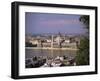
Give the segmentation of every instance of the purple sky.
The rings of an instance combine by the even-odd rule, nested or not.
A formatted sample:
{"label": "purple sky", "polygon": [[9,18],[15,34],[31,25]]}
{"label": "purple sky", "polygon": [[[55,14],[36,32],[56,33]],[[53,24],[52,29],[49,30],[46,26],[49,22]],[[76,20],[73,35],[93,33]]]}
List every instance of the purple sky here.
{"label": "purple sky", "polygon": [[84,34],[86,31],[83,26],[83,25],[79,20],[79,19],[81,15],[77,15],[65,14],[60,14],[44,13],[36,13],[26,12],[25,15],[25,30],[26,34],[37,34],[50,33],[54,33],[56,34],[60,32],[60,33],[73,34]]}

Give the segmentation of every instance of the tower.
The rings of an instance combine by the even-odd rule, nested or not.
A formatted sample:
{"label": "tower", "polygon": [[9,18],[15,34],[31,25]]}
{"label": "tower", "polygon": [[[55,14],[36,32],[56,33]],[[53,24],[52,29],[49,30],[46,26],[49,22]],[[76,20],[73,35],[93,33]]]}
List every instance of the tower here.
{"label": "tower", "polygon": [[52,34],[51,41],[51,48],[53,48],[53,44],[54,36]]}

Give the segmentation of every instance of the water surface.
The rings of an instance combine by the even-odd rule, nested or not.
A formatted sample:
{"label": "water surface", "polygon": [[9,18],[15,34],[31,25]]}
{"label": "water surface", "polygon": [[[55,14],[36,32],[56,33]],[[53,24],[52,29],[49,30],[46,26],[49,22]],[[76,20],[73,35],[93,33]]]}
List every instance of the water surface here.
{"label": "water surface", "polygon": [[76,55],[76,51],[74,50],[63,50],[59,49],[61,50],[49,49],[27,49],[26,47],[25,53],[26,53],[25,57],[27,58],[31,58],[35,56],[44,56],[53,57],[54,58],[58,56],[62,56],[75,57]]}

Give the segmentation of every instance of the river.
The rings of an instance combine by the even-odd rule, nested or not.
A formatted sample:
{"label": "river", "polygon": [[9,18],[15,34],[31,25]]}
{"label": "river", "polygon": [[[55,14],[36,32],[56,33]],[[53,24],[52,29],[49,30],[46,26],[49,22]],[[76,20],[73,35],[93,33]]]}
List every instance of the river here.
{"label": "river", "polygon": [[26,47],[25,52],[25,58],[33,58],[31,57],[38,56],[36,57],[41,56],[45,56],[49,57],[54,58],[58,56],[64,56],[71,57],[75,57],[76,55],[76,51],[74,50],[66,50],[58,49],[60,50],[50,49],[27,49]]}

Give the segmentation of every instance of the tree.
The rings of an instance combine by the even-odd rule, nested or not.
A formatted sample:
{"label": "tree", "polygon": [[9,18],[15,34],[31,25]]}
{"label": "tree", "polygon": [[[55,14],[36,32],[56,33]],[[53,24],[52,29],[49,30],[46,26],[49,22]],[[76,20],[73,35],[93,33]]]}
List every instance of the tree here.
{"label": "tree", "polygon": [[85,25],[85,27],[88,31],[89,29],[89,16],[83,15],[78,19]]}
{"label": "tree", "polygon": [[[79,18],[80,22],[82,22],[84,26],[85,29],[87,29],[87,32],[86,32],[89,36],[88,32],[89,34],[89,16],[84,15]],[[87,37],[89,37],[88,35]]]}
{"label": "tree", "polygon": [[[77,51],[76,60],[76,64],[79,65],[88,65],[89,63],[89,38],[90,37],[87,36],[83,37],[80,41],[80,45],[78,47],[79,50]],[[83,28],[87,29],[88,32],[87,32],[89,35],[89,16],[83,16],[85,15],[81,16],[79,20],[81,20],[79,21],[83,23],[85,27]]]}
{"label": "tree", "polygon": [[88,40],[85,36],[82,40],[81,38],[80,44],[78,48],[80,50],[77,51],[76,62],[77,65],[88,65],[89,63],[89,38]]}

